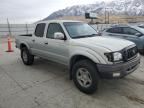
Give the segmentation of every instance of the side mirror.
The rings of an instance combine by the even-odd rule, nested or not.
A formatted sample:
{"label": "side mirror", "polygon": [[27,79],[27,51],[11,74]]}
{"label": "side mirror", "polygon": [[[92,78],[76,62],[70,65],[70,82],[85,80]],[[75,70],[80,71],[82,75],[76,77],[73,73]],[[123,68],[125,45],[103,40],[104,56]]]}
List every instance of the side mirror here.
{"label": "side mirror", "polygon": [[60,32],[56,32],[55,34],[54,32],[54,39],[64,40],[64,34]]}
{"label": "side mirror", "polygon": [[97,31],[98,35],[98,36],[102,36],[102,32],[101,31]]}
{"label": "side mirror", "polygon": [[134,35],[139,37],[143,35],[140,33],[137,33]]}

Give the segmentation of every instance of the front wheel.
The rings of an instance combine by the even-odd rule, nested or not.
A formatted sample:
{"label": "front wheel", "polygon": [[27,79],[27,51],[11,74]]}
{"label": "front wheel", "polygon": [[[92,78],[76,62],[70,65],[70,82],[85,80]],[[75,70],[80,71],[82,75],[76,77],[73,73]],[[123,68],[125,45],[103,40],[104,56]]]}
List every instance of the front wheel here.
{"label": "front wheel", "polygon": [[34,56],[30,54],[29,50],[25,47],[21,49],[21,56],[22,60],[25,65],[32,65],[34,61]]}
{"label": "front wheel", "polygon": [[73,80],[77,88],[81,91],[87,94],[91,94],[95,92],[97,89],[99,78],[95,64],[89,60],[82,60],[80,61],[79,61],[74,65],[72,70],[73,74]]}

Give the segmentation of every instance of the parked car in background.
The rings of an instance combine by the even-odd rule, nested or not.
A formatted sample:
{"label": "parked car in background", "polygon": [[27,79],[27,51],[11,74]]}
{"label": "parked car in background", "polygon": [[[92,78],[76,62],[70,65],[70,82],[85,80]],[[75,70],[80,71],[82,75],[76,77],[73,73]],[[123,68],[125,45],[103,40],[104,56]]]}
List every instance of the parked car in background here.
{"label": "parked car in background", "polygon": [[102,34],[104,36],[109,36],[117,38],[120,38],[132,41],[133,42],[136,44],[138,49],[140,53],[144,53],[144,29],[137,26],[125,25],[115,25],[117,26],[113,26],[109,28],[104,30]]}
{"label": "parked car in background", "polygon": [[144,29],[144,24],[142,24],[140,25],[137,26]]}

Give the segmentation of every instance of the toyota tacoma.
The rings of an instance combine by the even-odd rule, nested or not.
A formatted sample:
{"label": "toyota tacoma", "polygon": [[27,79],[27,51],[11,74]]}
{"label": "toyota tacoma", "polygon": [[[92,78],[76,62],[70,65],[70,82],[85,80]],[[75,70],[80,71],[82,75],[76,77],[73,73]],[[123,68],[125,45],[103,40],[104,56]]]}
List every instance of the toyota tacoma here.
{"label": "toyota tacoma", "polygon": [[56,62],[64,65],[69,68],[69,74],[70,78],[75,84],[78,89],[83,92],[89,94],[93,93],[97,90],[98,86],[99,80],[104,78],[109,79],[115,79],[122,78],[127,75],[135,71],[138,67],[140,63],[140,56],[137,47],[134,43],[127,40],[112,38],[113,37],[98,36],[97,32],[89,25],[87,23],[79,21],[61,20],[53,20],[49,21],[42,21],[37,23],[33,34],[29,34],[16,36],[16,47],[21,50],[21,56],[22,60],[25,65],[32,65],[34,61],[34,57],[36,56]]}

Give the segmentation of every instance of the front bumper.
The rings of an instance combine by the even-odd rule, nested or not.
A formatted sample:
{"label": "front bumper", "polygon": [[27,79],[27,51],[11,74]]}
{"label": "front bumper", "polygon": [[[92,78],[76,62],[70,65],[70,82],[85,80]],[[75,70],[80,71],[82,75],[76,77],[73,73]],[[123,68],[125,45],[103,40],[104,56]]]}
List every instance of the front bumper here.
{"label": "front bumper", "polygon": [[138,53],[138,56],[135,58],[127,62],[118,64],[97,64],[97,66],[99,73],[102,79],[103,78],[107,78],[105,79],[109,78],[107,79],[117,78],[121,78],[127,75],[128,74],[129,74],[135,71],[139,66],[140,62],[140,57]]}

